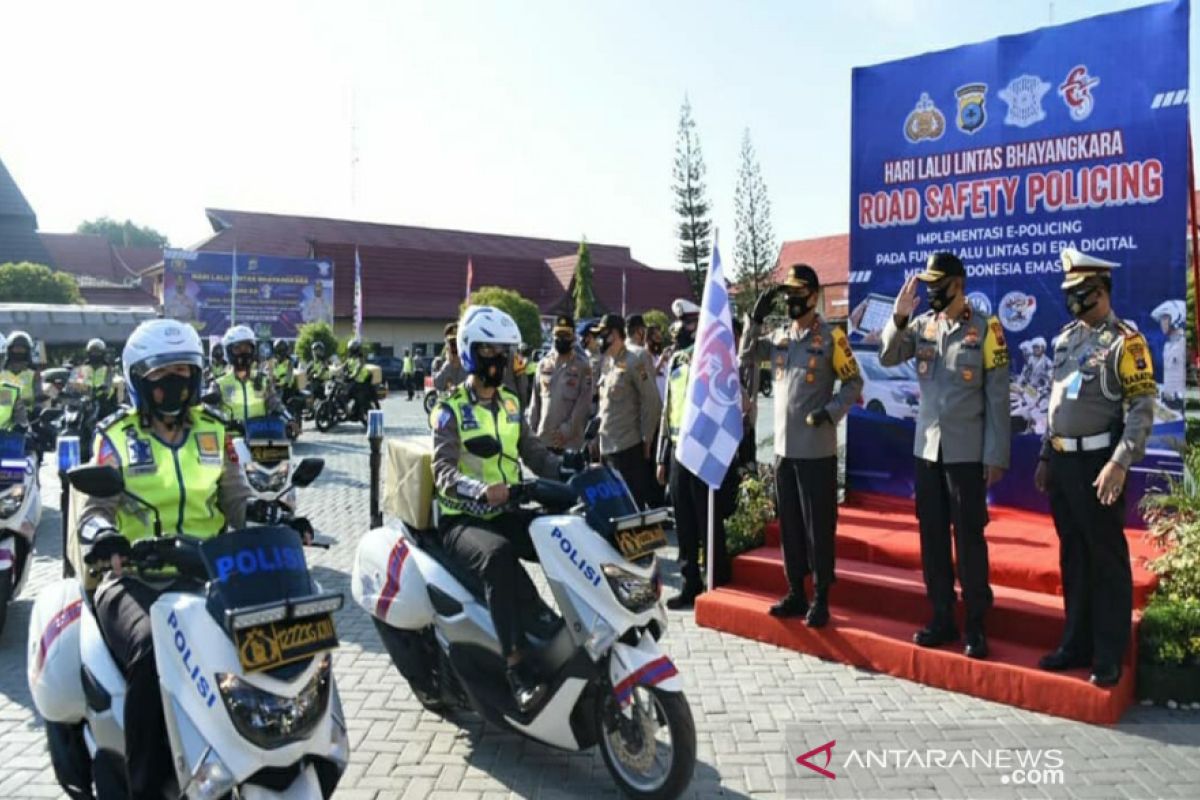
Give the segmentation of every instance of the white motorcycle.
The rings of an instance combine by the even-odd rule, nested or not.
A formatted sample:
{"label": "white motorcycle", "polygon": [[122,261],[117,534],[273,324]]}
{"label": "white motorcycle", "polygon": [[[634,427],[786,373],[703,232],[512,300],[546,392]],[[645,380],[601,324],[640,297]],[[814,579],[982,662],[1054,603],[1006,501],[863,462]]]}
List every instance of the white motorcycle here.
{"label": "white motorcycle", "polygon": [[[332,673],[331,650],[338,646],[332,614],[343,605],[341,593],[323,593],[308,572],[300,538],[292,527],[252,527],[201,541],[185,536],[143,538],[127,549],[131,569],[174,567],[182,580],[155,601],[149,612],[176,785],[163,787],[164,797],[215,798],[329,798],[346,766],[350,754],[346,725]],[[45,720],[48,746],[58,781],[71,799],[126,796],[124,765],[125,681],[105,643],[95,617],[92,599],[77,580],[63,580],[44,589],[35,602],[29,627],[28,680],[36,708]],[[83,466],[69,472],[71,484],[85,494],[110,498],[125,492],[120,472],[109,466]],[[306,458],[291,475],[294,486],[307,486],[321,470],[322,461]],[[154,512],[156,534],[162,525]]]}
{"label": "white motorcycle", "polygon": [[543,604],[530,581],[522,599],[527,658],[548,688],[536,705],[524,712],[517,706],[505,678],[506,666],[480,582],[442,549],[436,530],[414,530],[399,520],[367,532],[358,549],[352,577],[353,598],[372,615],[385,647],[420,702],[428,709],[472,708],[490,722],[558,748],[581,751],[599,743],[608,770],[623,792],[638,798],[673,798],[685,791],[694,771],[696,748],[694,721],[675,666],[657,645],[667,623],[660,601],[662,583],[654,551],[667,542],[662,528],[666,510],[639,512],[623,480],[608,467],[591,467],[573,477],[569,485],[550,481],[528,481],[512,488],[512,503],[536,502],[544,511],[531,522],[530,536],[562,616]]}
{"label": "white motorcycle", "polygon": [[[291,440],[287,433],[287,420],[278,416],[250,418],[239,425],[243,435],[233,440],[238,459],[252,491],[253,500],[266,508],[277,509],[283,519],[294,517],[296,506],[296,493],[289,480],[292,468],[291,457]],[[277,518],[266,521],[278,522],[283,520]]]}
{"label": "white motorcycle", "polygon": [[[0,633],[4,629],[9,604],[19,594],[27,579],[34,549],[35,536],[42,514],[37,454],[29,451],[29,437],[24,432],[2,431],[0,435]],[[33,425],[35,441],[49,434],[45,430],[62,412],[56,409],[35,415]]]}

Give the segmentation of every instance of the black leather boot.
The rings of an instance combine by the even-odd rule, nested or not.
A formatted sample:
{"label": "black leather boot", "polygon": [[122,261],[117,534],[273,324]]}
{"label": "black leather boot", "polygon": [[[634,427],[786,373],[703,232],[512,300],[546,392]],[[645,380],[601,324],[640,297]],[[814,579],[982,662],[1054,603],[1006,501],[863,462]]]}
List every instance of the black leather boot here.
{"label": "black leather boot", "polygon": [[818,587],[815,591],[814,600],[806,615],[806,625],[811,628],[820,628],[825,626],[829,621],[828,598],[828,589],[825,587]]}
{"label": "black leather boot", "polygon": [[913,641],[921,647],[936,647],[959,640],[959,633],[954,621],[952,609],[939,608],[935,610],[934,617],[927,625],[916,632],[913,637]]}
{"label": "black leather boot", "polygon": [[803,616],[809,611],[809,605],[807,599],[803,593],[790,592],[770,608],[769,615],[781,618]]}

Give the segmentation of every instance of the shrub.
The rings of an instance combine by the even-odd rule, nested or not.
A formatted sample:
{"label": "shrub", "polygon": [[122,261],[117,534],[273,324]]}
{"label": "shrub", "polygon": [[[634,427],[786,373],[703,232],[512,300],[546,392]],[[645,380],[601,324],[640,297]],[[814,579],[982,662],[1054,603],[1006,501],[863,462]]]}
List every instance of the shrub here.
{"label": "shrub", "polygon": [[758,469],[743,476],[739,488],[736,507],[733,513],[726,519],[725,524],[728,554],[731,559],[741,553],[763,545],[765,525],[775,517],[775,491],[773,470],[767,465],[758,465]]}
{"label": "shrub", "polygon": [[1147,492],[1140,504],[1148,526],[1148,537],[1162,549],[1163,553],[1148,564],[1148,568],[1160,577],[1160,589],[1167,596],[1188,599],[1200,599],[1200,448],[1193,447],[1184,449],[1183,458],[1184,469],[1182,478],[1169,480],[1165,490]]}
{"label": "shrub", "polygon": [[1180,598],[1171,596],[1159,591],[1154,596],[1144,612],[1139,628],[1140,660],[1145,663],[1170,666],[1185,666],[1200,665],[1200,601],[1195,598]]}

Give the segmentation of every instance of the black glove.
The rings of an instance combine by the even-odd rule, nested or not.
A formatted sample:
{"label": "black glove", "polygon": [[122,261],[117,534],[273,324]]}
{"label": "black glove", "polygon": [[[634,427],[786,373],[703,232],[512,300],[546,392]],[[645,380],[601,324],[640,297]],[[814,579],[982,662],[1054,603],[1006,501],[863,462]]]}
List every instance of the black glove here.
{"label": "black glove", "polygon": [[779,287],[774,287],[764,290],[757,299],[751,313],[751,317],[752,321],[758,324],[762,324],[765,320],[771,308],[775,296],[779,290]]}
{"label": "black glove", "polygon": [[811,413],[807,416],[806,421],[809,426],[816,427],[826,423],[831,424],[833,423],[832,417],[826,409],[822,409]]}
{"label": "black glove", "polygon": [[304,544],[310,544],[313,540],[315,532],[310,522],[304,517],[295,517],[286,521],[285,524],[295,530],[300,536]]}
{"label": "black glove", "polygon": [[587,458],[584,452],[573,450],[568,450],[563,453],[560,470],[565,474],[574,474],[583,471],[587,465]]}
{"label": "black glove", "polygon": [[85,563],[89,565],[108,562],[114,554],[128,556],[131,551],[131,545],[128,539],[121,535],[116,528],[107,528],[99,532],[84,557]]}

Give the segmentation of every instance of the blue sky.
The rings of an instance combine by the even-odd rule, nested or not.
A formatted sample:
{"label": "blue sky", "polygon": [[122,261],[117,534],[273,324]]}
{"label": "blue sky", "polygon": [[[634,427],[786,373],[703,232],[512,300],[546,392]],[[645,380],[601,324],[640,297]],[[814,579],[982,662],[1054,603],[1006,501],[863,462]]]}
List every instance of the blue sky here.
{"label": "blue sky", "polygon": [[[204,206],[368,219],[387,222],[628,244],[636,257],[656,267],[675,267],[671,169],[679,106],[686,92],[691,99],[708,168],[708,192],[727,255],[732,250],[734,189],[742,130],[749,127],[770,192],[777,238],[787,239],[846,232],[848,216],[850,69],[924,52],[1143,4],[1108,0],[1005,1],[901,0],[821,2],[350,2],[213,2],[18,3],[0,9],[9,74],[0,86],[0,154],[38,213],[43,231],[72,230],[81,219],[105,214],[154,226],[182,246],[208,235]],[[352,123],[357,125],[358,179],[351,181]]]}

